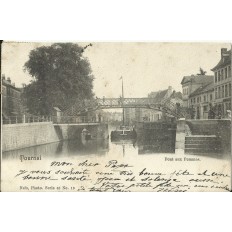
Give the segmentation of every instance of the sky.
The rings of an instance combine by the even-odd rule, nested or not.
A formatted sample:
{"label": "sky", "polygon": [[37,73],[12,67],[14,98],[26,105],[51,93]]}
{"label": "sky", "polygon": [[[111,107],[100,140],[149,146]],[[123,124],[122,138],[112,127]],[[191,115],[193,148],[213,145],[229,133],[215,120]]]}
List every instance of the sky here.
{"label": "sky", "polygon": [[[144,43],[126,42],[97,42],[99,43],[91,42],[93,45],[85,50],[84,55],[90,62],[94,78],[94,92],[97,97],[119,97],[121,94],[121,82],[120,77],[123,76],[125,97],[146,97],[151,92],[166,89],[170,86],[177,91],[181,91],[181,81],[184,76],[198,73],[201,66],[207,73],[207,75],[213,75],[211,69],[219,62],[221,50],[224,47],[230,49],[230,44],[226,43],[168,43],[148,42]],[[32,78],[28,73],[23,70],[24,63],[28,60],[30,51],[35,48],[44,45],[49,45],[52,43],[4,43],[2,50],[2,73],[11,78],[12,82],[16,84],[16,87],[21,87],[23,83],[28,84]],[[82,46],[88,45],[90,42],[77,43]]]}

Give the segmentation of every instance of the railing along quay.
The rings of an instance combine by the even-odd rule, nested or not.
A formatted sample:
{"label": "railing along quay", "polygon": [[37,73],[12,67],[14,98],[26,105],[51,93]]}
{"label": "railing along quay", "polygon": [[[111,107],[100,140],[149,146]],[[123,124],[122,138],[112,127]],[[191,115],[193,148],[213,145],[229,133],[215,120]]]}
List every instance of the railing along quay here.
{"label": "railing along quay", "polygon": [[45,122],[51,122],[52,120],[52,118],[48,116],[28,116],[22,115],[24,116],[10,116],[6,118],[2,118],[2,123],[5,124],[11,124],[28,123]]}
{"label": "railing along quay", "polygon": [[14,124],[27,123],[52,122],[55,124],[73,124],[92,123],[100,123],[104,121],[103,118],[93,117],[94,118],[89,118],[85,116],[26,116],[22,115],[24,116],[11,116],[6,118],[2,118],[2,123],[5,124]]}

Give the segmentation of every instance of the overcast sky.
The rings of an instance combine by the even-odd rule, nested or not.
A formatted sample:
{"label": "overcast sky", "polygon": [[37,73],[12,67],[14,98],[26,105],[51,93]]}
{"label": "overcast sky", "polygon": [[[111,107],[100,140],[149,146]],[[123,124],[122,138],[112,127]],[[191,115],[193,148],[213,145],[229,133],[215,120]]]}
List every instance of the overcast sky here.
{"label": "overcast sky", "polygon": [[[84,56],[88,58],[92,68],[93,74],[95,76],[94,85],[94,91],[97,97],[119,97],[121,93],[121,81],[118,79],[123,75],[124,81],[125,97],[146,97],[149,92],[165,89],[171,86],[177,91],[181,91],[181,87],[180,83],[184,75],[198,74],[200,66],[206,71],[208,75],[213,74],[210,70],[217,64],[220,58],[220,51],[222,47],[230,48],[230,44],[214,43],[126,43],[92,43],[93,47],[88,47],[85,51]],[[33,49],[42,45],[47,45],[44,43],[5,43],[3,46],[2,73],[11,78],[18,88],[23,83],[28,83],[32,79],[28,73],[23,71],[23,65],[28,59],[29,52]],[[84,46],[90,43],[77,43]]]}

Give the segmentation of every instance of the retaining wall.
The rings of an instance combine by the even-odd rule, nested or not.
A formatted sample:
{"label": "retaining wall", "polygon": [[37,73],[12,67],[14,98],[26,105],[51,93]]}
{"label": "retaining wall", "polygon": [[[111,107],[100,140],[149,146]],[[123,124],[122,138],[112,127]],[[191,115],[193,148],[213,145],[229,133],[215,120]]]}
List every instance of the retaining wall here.
{"label": "retaining wall", "polygon": [[56,132],[55,132],[53,124],[50,122],[42,122],[38,123],[23,123],[19,124],[3,125],[2,128],[2,150],[5,151],[18,149],[33,146],[49,143],[55,142],[59,141],[59,137],[58,137]]}
{"label": "retaining wall", "polygon": [[74,124],[76,125],[70,124],[65,124],[55,125],[51,122],[40,122],[38,123],[26,123],[6,125],[2,125],[2,151],[6,151],[19,149],[34,146],[56,142],[66,140],[81,139],[81,135],[83,128],[87,129],[90,133],[93,139],[104,139],[108,137],[108,124],[94,124],[90,125],[90,124],[83,125]]}

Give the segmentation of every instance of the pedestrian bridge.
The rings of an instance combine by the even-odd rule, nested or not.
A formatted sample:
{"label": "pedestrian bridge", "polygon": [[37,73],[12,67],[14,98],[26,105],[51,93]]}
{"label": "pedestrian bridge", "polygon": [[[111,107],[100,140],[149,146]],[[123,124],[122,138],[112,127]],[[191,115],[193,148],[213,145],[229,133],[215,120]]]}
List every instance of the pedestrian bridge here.
{"label": "pedestrian bridge", "polygon": [[63,116],[77,116],[82,115],[88,112],[94,111],[102,109],[107,109],[128,108],[143,108],[150,109],[163,112],[165,113],[173,116],[179,118],[183,116],[181,113],[179,105],[172,102],[171,99],[164,99],[160,102],[157,102],[155,98],[100,98],[102,99],[96,98],[98,99],[90,100],[85,100],[82,102],[78,102],[64,112]]}

